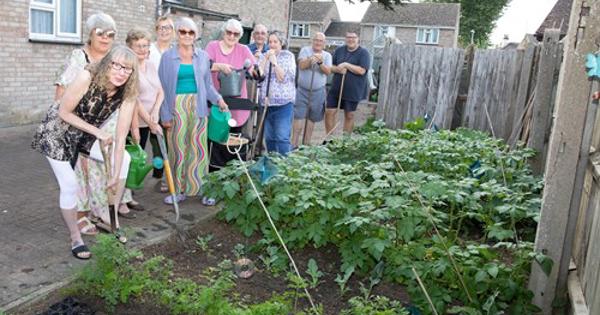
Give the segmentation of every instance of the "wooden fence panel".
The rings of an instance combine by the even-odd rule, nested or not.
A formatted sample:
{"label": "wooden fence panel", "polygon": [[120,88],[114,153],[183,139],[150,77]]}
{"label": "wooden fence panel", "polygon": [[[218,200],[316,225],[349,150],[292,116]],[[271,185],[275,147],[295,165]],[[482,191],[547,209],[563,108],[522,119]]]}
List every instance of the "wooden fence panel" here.
{"label": "wooden fence panel", "polygon": [[412,45],[393,44],[387,46],[384,55],[384,60],[377,111],[377,118],[384,120],[387,126],[391,128],[401,128],[405,123],[426,115],[430,116],[438,127],[449,129],[451,126],[465,52],[461,49],[430,47],[423,47]]}
{"label": "wooden fence panel", "polygon": [[514,95],[518,87],[517,83],[521,73],[521,66],[523,58],[518,56],[524,51],[514,50],[480,50],[475,53],[473,69],[467,103],[463,117],[463,126],[489,132],[499,138],[508,139],[512,130],[512,120],[508,122],[509,112],[514,112]]}
{"label": "wooden fence panel", "polygon": [[560,30],[554,29],[545,30],[543,43],[541,49],[533,105],[531,135],[527,146],[536,150],[536,155],[530,163],[535,174],[542,174],[545,166],[546,154],[546,150],[549,140],[552,122],[552,113],[559,73],[563,55],[563,45],[559,42],[560,34]]}

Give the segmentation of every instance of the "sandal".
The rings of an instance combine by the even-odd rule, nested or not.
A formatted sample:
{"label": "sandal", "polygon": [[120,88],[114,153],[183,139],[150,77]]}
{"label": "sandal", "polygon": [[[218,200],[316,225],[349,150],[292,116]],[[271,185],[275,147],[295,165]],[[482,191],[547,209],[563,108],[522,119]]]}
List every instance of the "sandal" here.
{"label": "sandal", "polygon": [[133,201],[126,203],[127,207],[131,209],[131,210],[140,211],[145,211],[145,207],[144,207],[138,202]]}
{"label": "sandal", "polygon": [[[120,216],[127,219],[134,219],[138,216],[130,210],[126,212],[117,211],[119,216]],[[119,211],[122,205],[123,207],[123,204],[122,203],[119,207]]]}
{"label": "sandal", "polygon": [[71,249],[73,250],[71,250],[73,256],[78,259],[83,260],[87,260],[91,258],[91,253],[85,244],[81,244]]}
{"label": "sandal", "polygon": [[77,225],[82,235],[94,236],[98,234],[98,231],[96,227],[88,218],[89,217],[83,216],[85,217],[81,217],[77,222]]}

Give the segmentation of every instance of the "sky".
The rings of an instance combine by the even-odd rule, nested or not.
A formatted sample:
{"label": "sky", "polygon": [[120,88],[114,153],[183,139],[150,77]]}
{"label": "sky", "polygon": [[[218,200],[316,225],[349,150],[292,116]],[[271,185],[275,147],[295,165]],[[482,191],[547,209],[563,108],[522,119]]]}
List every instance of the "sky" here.
{"label": "sky", "polygon": [[[520,42],[526,33],[534,33],[558,0],[512,0],[509,5],[505,10],[503,16],[497,21],[495,29],[491,36],[491,44],[497,44],[501,43],[505,34],[509,35],[509,41],[513,41]],[[369,4],[368,0],[360,4],[359,0],[354,0],[355,4],[351,4],[344,0],[335,0],[339,10],[342,21],[360,21]]]}

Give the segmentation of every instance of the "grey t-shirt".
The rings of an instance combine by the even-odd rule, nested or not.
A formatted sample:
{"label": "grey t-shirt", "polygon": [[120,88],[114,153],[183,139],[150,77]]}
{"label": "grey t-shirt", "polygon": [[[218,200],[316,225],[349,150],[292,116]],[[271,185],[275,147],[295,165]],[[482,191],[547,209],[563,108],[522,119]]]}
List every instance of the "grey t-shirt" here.
{"label": "grey t-shirt", "polygon": [[[314,75],[312,89],[318,89],[324,87],[326,83],[327,79],[327,75],[322,72],[317,66],[318,65],[313,65],[312,68],[315,73]],[[303,70],[299,70],[298,79],[298,86],[306,89],[310,89],[311,77],[311,68]],[[298,60],[304,59],[308,58],[314,54],[312,47],[307,46],[302,48],[298,56]],[[323,50],[322,52],[324,65],[331,67],[332,65],[332,57],[330,53]]]}

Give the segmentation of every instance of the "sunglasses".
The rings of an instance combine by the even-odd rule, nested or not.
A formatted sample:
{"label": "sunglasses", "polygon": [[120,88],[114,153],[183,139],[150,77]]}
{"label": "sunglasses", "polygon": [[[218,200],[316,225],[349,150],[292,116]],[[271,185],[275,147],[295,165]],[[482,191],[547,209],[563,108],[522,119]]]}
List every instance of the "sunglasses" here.
{"label": "sunglasses", "polygon": [[124,66],[122,64],[112,61],[114,62],[111,62],[112,69],[116,70],[117,71],[121,71],[126,74],[129,75],[133,72],[133,68]]}
{"label": "sunglasses", "polygon": [[191,37],[195,36],[195,31],[191,30],[188,31],[181,29],[178,30],[179,35],[183,36],[187,35],[189,36],[193,36]]}
{"label": "sunglasses", "polygon": [[225,30],[226,35],[231,36],[238,37],[242,34],[241,33],[237,32],[234,32],[229,30]]}
{"label": "sunglasses", "polygon": [[156,28],[158,32],[159,31],[171,31],[172,29],[173,28],[169,25],[162,25],[164,26],[159,26]]}
{"label": "sunglasses", "polygon": [[96,28],[95,31],[94,30],[96,36],[101,37],[106,36],[110,38],[114,38],[116,34],[116,31],[112,30],[105,30],[98,28]]}

